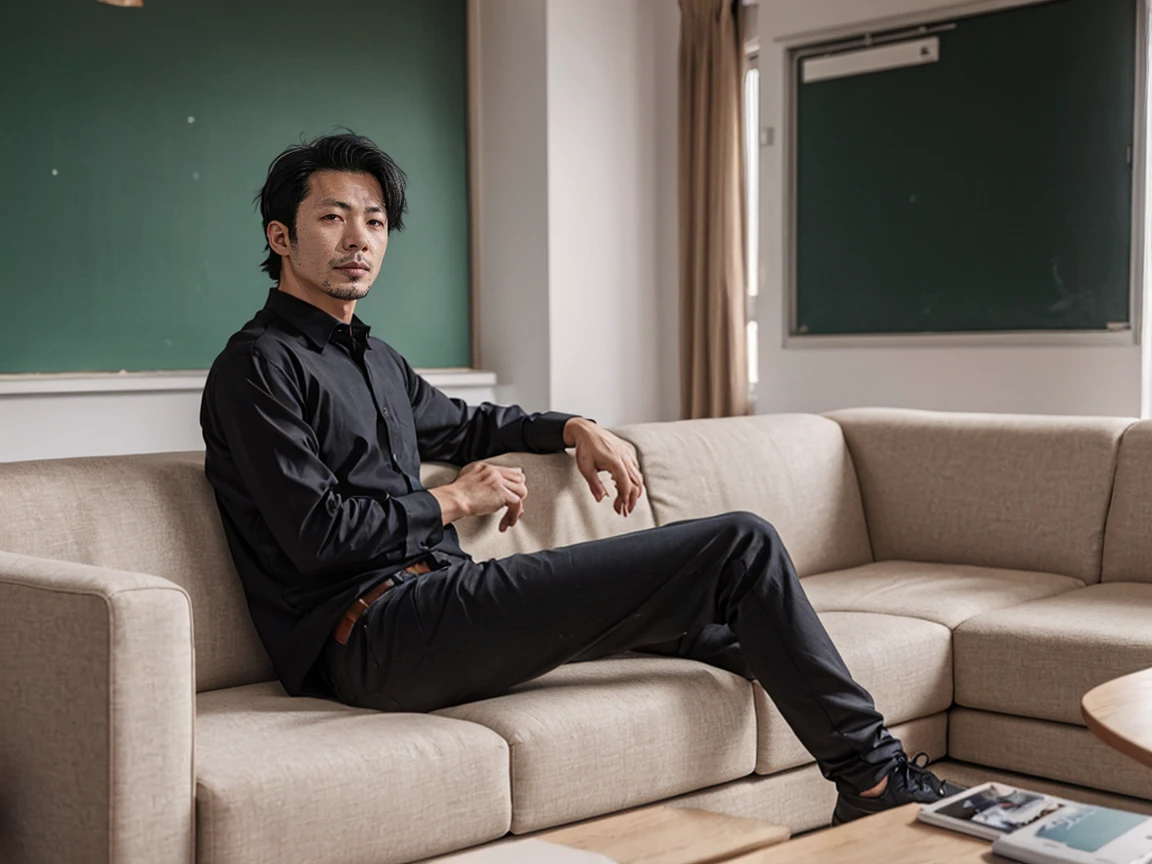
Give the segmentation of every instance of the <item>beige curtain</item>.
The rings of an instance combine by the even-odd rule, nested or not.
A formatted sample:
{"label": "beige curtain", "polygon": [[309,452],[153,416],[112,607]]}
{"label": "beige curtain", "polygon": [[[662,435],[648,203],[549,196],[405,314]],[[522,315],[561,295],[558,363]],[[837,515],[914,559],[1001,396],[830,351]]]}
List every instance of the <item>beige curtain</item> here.
{"label": "beige curtain", "polygon": [[679,58],[679,255],[681,408],[684,418],[716,417],[746,414],[749,409],[747,370],[744,228],[742,75],[744,63],[738,16],[734,13],[732,0],[679,0],[681,19]]}

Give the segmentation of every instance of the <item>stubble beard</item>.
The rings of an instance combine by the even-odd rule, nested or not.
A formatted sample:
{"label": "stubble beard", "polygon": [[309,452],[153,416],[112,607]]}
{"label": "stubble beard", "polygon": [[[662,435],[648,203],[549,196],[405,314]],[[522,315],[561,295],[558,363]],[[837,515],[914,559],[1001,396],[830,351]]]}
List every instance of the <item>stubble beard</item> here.
{"label": "stubble beard", "polygon": [[339,300],[346,301],[359,300],[366,296],[369,291],[370,286],[360,285],[354,283],[350,283],[346,285],[333,285],[329,280],[325,279],[320,284],[321,290],[327,295]]}

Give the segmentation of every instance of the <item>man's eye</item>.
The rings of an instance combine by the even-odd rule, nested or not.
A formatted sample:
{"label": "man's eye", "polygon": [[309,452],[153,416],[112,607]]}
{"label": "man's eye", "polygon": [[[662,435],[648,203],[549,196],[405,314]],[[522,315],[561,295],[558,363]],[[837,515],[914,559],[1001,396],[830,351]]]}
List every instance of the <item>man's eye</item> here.
{"label": "man's eye", "polygon": [[327,214],[321,218],[328,220],[336,220],[340,218],[337,214]]}
{"label": "man's eye", "polygon": [[375,227],[383,227],[384,223],[380,220],[369,220],[369,224],[373,225]]}

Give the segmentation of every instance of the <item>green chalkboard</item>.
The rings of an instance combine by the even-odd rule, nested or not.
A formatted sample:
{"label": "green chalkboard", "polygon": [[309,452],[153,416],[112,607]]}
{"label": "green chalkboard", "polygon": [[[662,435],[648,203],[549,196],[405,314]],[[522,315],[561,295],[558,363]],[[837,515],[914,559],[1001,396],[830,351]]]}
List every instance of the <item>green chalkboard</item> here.
{"label": "green chalkboard", "polygon": [[116,8],[89,0],[4,1],[0,10],[0,85],[4,115],[0,149],[0,240],[4,253],[0,338],[0,373],[196,369],[207,368],[228,337],[261,307],[271,282],[258,268],[264,254],[261,223],[252,201],[274,156],[289,144],[346,127],[375,139],[409,176],[408,229],[393,236],[376,284],[356,311],[416,366],[439,367],[470,365],[465,0],[147,0],[141,9]]}
{"label": "green chalkboard", "polygon": [[955,29],[941,32],[938,63],[802,84],[796,55],[796,277],[793,333],[808,334],[1097,330],[1129,322],[1137,0],[1059,0],[955,21]]}

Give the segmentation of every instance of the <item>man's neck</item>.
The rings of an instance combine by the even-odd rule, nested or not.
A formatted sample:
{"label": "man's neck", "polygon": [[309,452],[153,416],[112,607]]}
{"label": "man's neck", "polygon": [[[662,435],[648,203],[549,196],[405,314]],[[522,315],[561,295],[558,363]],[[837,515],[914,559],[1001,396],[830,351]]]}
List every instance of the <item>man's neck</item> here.
{"label": "man's neck", "polygon": [[288,277],[288,274],[284,274],[277,286],[279,290],[318,308],[335,318],[347,324],[351,323],[357,300],[342,300],[331,296],[317,289],[306,288],[294,279]]}

